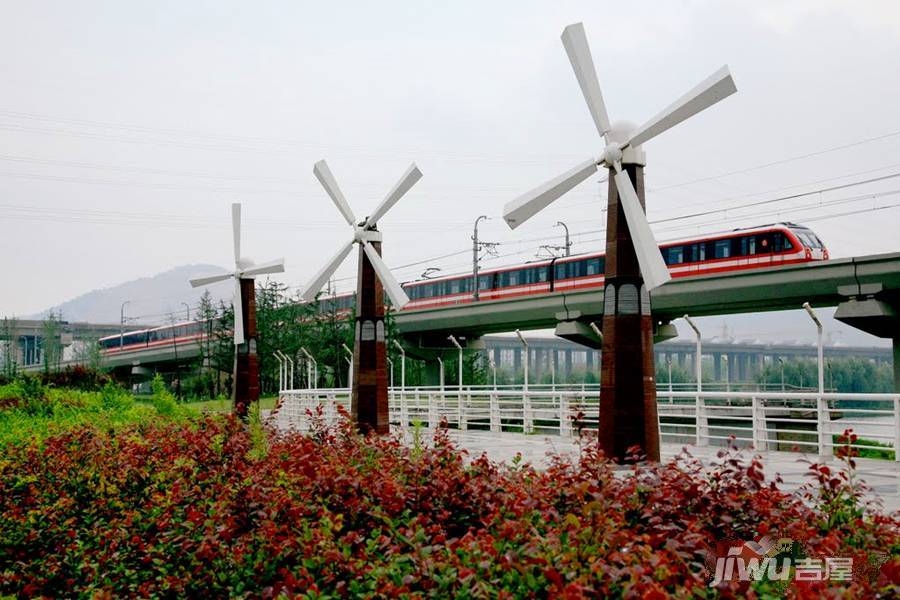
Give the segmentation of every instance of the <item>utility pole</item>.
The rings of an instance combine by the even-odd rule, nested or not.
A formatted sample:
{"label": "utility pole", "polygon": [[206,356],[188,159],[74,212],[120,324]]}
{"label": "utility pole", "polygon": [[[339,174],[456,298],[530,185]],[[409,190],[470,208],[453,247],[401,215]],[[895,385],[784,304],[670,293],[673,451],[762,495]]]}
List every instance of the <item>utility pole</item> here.
{"label": "utility pole", "polygon": [[555,226],[562,226],[565,231],[565,243],[564,247],[565,251],[565,256],[570,256],[571,252],[571,243],[569,234],[569,230],[566,224],[561,221],[558,221]]}
{"label": "utility pole", "polygon": [[126,300],[121,304],[120,311],[120,348],[122,348],[124,344],[123,343],[124,331],[125,317],[124,312],[125,306],[129,304],[131,300]]}
{"label": "utility pole", "polygon": [[476,220],[474,226],[474,232],[472,237],[473,243],[473,280],[472,284],[473,290],[473,298],[476,302],[479,298],[479,282],[478,278],[479,264],[479,253],[483,245],[484,246],[494,246],[495,244],[479,242],[478,233],[478,224],[482,219],[489,220],[488,215],[481,215]]}

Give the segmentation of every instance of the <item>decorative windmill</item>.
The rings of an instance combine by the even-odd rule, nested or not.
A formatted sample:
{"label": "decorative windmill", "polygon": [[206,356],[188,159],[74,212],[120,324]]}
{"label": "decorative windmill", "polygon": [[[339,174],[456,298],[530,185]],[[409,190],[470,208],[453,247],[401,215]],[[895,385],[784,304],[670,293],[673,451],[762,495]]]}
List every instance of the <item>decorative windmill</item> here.
{"label": "decorative windmill", "polygon": [[355,337],[351,398],[351,415],[362,431],[373,431],[380,434],[389,433],[387,374],[384,315],[384,292],[386,291],[394,310],[402,308],[410,300],[381,258],[382,233],[377,230],[377,223],[387,212],[423,175],[413,163],[371,215],[358,222],[326,163],[323,159],[314,165],[314,173],[338,209],[352,229],[353,236],[317,274],[307,286],[301,297],[311,302],[332,275],[343,262],[355,243],[360,245],[357,285]]}
{"label": "decorative windmill", "polygon": [[561,38],[598,132],[607,144],[601,157],[589,159],[560,176],[508,203],[504,208],[504,217],[511,228],[515,228],[596,172],[600,166],[610,169],[608,200],[601,385],[599,443],[609,458],[624,459],[630,446],[639,446],[649,460],[659,461],[659,449],[650,299],[649,291],[669,281],[670,276],[645,215],[643,171],[646,159],[640,145],[735,92],[736,87],[725,65],[639,128],[623,122],[610,125],[583,26],[579,23],[566,27]]}
{"label": "decorative windmill", "polygon": [[259,399],[259,373],[257,353],[255,291],[254,277],[258,275],[284,272],[283,258],[256,265],[252,260],[241,256],[240,232],[241,222],[241,203],[232,203],[233,240],[235,265],[235,272],[193,279],[189,281],[193,287],[203,286],[234,278],[235,282],[233,303],[234,311],[234,335],[235,355],[233,375],[233,391],[232,396],[235,414],[246,420],[250,403]]}

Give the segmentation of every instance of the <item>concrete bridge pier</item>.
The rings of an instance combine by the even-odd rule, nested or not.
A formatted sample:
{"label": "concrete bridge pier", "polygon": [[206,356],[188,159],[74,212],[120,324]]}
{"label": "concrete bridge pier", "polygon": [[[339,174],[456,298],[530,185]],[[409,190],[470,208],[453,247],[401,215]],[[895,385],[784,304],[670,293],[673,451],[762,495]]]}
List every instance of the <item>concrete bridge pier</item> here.
{"label": "concrete bridge pier", "polygon": [[881,283],[839,286],[838,293],[849,298],[845,301],[839,304],[834,316],[838,320],[876,336],[892,339],[894,386],[894,392],[900,392],[900,292],[885,291]]}
{"label": "concrete bridge pier", "polygon": [[892,338],[893,360],[894,388],[894,392],[900,392],[900,334]]}

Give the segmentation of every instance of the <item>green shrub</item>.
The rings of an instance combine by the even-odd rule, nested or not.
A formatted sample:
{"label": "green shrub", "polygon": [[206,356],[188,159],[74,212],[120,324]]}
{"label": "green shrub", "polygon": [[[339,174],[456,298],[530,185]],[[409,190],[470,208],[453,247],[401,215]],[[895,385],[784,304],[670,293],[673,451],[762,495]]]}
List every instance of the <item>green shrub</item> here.
{"label": "green shrub", "polygon": [[178,405],[176,397],[168,390],[164,381],[161,375],[157,373],[151,383],[152,396],[151,397],[151,402],[159,414],[166,416],[174,416],[178,411]]}

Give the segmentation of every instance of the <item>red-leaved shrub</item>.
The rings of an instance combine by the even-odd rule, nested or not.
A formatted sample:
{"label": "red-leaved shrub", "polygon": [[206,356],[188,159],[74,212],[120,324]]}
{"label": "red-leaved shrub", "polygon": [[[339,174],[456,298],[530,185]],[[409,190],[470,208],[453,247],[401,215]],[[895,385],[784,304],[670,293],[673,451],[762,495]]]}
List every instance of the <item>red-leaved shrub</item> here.
{"label": "red-leaved shrub", "polygon": [[[240,421],[209,417],[193,423],[143,424],[113,431],[85,428],[47,439],[41,445],[7,446],[0,456],[0,593],[55,596],[89,595],[195,597],[302,595],[306,597],[626,597],[640,598],[781,595],[812,598],[830,594],[853,598],[898,592],[898,518],[839,505],[819,488],[791,494],[764,483],[760,461],[744,462],[735,451],[722,452],[721,465],[711,471],[686,455],[676,464],[638,467],[619,473],[589,444],[576,462],[557,457],[547,469],[495,464],[483,457],[470,460],[441,435],[427,448],[408,448],[394,439],[356,436],[349,426],[270,438],[268,452],[258,452]],[[774,533],[801,542],[809,557],[850,556],[873,568],[860,571],[853,582],[784,583],[763,581],[710,589],[706,553],[722,540],[753,540]],[[814,465],[816,477],[827,489],[838,490],[843,482],[833,483]],[[886,553],[895,557],[878,569],[877,557]],[[844,511],[836,519],[828,510]]]}

